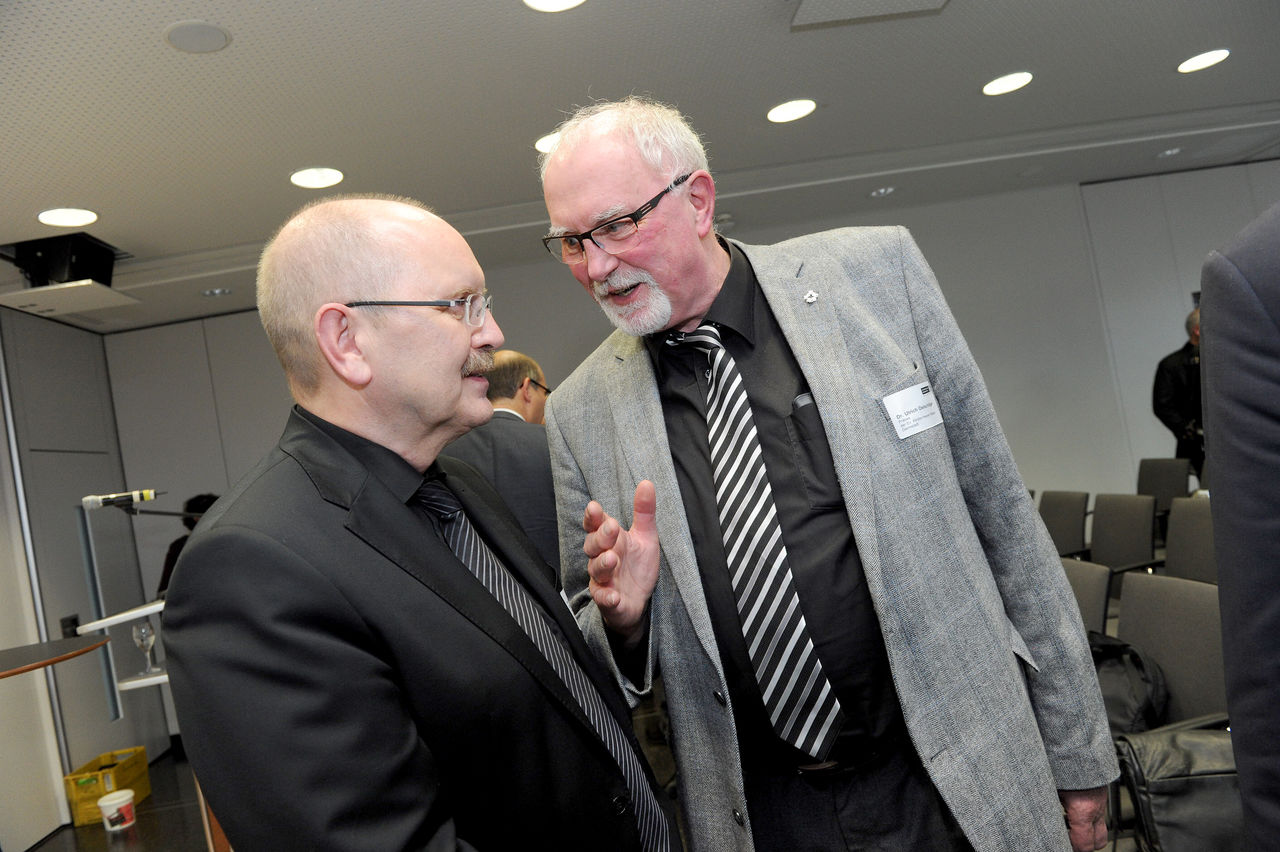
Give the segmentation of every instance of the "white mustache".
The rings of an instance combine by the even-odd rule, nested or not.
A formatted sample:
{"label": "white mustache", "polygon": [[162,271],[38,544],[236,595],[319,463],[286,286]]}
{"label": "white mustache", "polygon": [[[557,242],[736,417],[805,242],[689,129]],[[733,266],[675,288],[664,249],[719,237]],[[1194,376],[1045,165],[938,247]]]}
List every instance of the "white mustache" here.
{"label": "white mustache", "polygon": [[633,270],[616,270],[603,281],[593,282],[593,288],[597,298],[603,298],[622,291],[641,283],[654,287],[656,283],[651,275],[643,271],[631,269]]}

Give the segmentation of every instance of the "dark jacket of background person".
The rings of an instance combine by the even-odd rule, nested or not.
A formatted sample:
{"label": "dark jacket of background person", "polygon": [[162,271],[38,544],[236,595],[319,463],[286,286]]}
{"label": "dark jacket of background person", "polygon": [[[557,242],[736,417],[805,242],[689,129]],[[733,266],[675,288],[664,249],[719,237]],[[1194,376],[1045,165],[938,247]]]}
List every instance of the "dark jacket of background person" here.
{"label": "dark jacket of background person", "polygon": [[1203,270],[1202,291],[1205,413],[1215,553],[1218,566],[1227,696],[1248,836],[1255,850],[1274,849],[1280,840],[1280,509],[1280,208],[1277,204],[1224,247],[1208,256]]}
{"label": "dark jacket of background person", "polygon": [[511,509],[545,561],[558,569],[559,563],[558,529],[550,460],[545,428],[542,424],[527,422],[511,412],[496,409],[493,418],[486,424],[475,428],[447,445],[441,454],[459,459],[471,465],[489,480]]}

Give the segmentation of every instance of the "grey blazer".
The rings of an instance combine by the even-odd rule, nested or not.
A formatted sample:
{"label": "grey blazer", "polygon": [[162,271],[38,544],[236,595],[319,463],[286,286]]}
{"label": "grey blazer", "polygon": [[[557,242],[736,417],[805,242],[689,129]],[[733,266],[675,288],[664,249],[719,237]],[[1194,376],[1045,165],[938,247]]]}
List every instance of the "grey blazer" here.
{"label": "grey blazer", "polygon": [[[925,261],[905,228],[866,228],[810,235],[771,246],[742,246],[809,385],[824,423],[911,739],[930,775],[975,849],[1015,852],[1070,849],[1056,790],[1103,786],[1118,775],[1114,749],[1077,607],[1055,551],[1020,478],[976,365]],[[587,638],[634,700],[657,665],[666,688],[682,797],[695,850],[752,850],[733,715],[671,457],[653,370],[640,340],[618,332],[609,337],[557,390],[548,407],[547,424],[557,496],[565,586]],[[651,605],[649,671],[644,684],[629,683],[612,663],[602,621],[588,594],[580,517],[589,498],[629,526],[634,485],[646,477],[656,483],[662,567]],[[929,381],[944,423],[900,440],[882,401],[887,395]]]}

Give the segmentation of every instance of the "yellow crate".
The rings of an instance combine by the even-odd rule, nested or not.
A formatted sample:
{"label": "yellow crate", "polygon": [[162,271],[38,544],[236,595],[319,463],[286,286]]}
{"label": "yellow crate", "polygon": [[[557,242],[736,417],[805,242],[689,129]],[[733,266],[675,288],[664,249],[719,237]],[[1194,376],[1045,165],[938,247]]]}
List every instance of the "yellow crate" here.
{"label": "yellow crate", "polygon": [[150,795],[148,764],[145,747],[141,746],[103,754],[64,777],[64,784],[75,827],[101,823],[101,813],[97,805],[97,800],[108,793],[122,789],[133,789],[135,804]]}

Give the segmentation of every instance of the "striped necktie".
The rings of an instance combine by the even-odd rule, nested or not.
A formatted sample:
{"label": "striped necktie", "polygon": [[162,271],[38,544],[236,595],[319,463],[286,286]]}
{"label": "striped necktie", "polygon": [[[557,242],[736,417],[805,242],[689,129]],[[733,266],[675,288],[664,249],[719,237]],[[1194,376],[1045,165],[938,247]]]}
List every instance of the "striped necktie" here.
{"label": "striped necktie", "polygon": [[823,760],[839,731],[843,713],[836,696],[821,667],[798,599],[750,406],[737,365],[722,344],[718,328],[705,323],[680,341],[707,353],[710,367],[706,414],[717,505],[728,568],[750,658],[774,730],[782,739],[818,760]]}
{"label": "striped necktie", "polygon": [[642,767],[623,730],[606,707],[596,688],[553,628],[549,617],[490,550],[473,527],[456,496],[437,480],[426,480],[413,499],[439,518],[447,542],[455,554],[522,628],[568,688],[621,770],[631,794],[631,802],[644,849],[648,852],[665,852],[669,849],[668,824],[649,785]]}

